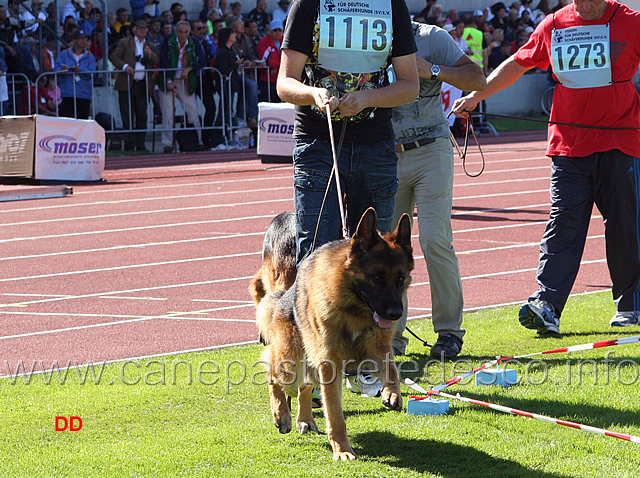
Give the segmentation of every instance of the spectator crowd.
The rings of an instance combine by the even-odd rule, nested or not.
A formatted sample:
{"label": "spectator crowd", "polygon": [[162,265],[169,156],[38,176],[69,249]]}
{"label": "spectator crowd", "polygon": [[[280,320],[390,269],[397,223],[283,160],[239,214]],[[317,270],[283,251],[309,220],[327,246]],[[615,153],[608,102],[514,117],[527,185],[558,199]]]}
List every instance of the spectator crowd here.
{"label": "spectator crowd", "polygon": [[483,67],[484,74],[488,74],[526,43],[537,25],[548,15],[571,3],[571,0],[539,0],[534,7],[534,0],[515,1],[508,5],[502,2],[497,2],[472,12],[461,14],[454,7],[445,11],[446,0],[440,3],[435,0],[427,0],[425,8],[414,16],[414,21],[436,25],[448,31],[463,51]]}
{"label": "spectator crowd", "polygon": [[[280,0],[273,12],[267,12],[267,0],[257,0],[254,8],[244,15],[242,3],[225,0],[204,0],[199,14],[188,14],[181,3],[173,2],[168,10],[160,11],[159,0],[130,0],[130,9],[120,7],[114,12],[104,12],[90,0],[59,2],[58,12],[53,1],[46,4],[41,0],[7,0],[7,5],[0,5],[0,113],[38,114],[87,118],[91,115],[92,82],[98,81],[92,71],[112,70],[113,74],[110,80],[118,94],[123,129],[146,130],[148,104],[153,103],[154,120],[165,128],[162,141],[165,152],[175,148],[169,131],[174,127],[176,100],[182,105],[188,124],[198,130],[197,141],[201,149],[215,148],[222,140],[221,133],[212,127],[222,123],[257,128],[258,101],[280,102],[275,86],[280,64],[281,43],[290,0]],[[571,0],[539,0],[534,7],[532,0],[507,4],[499,2],[471,12],[459,12],[454,8],[445,9],[446,1],[427,0],[425,8],[412,18],[416,21],[437,25],[447,30],[463,51],[479,64],[487,75],[526,42],[536,26],[546,15],[566,5]],[[20,73],[30,80],[41,79],[30,91],[31,112],[23,99],[11,109],[6,77],[3,73]],[[129,135],[126,145],[129,149],[145,149],[145,133],[136,132]],[[217,112],[220,102],[215,100],[216,93],[236,98],[235,108]],[[196,98],[202,103],[205,113],[201,119],[198,113]],[[53,78],[43,77],[42,73],[57,73]],[[222,76],[215,74],[211,68],[217,69]],[[149,70],[160,70],[153,75]]]}
{"label": "spectator crowd", "polygon": [[[147,123],[147,110],[151,101],[158,122],[163,126],[162,144],[166,153],[174,148],[170,132],[174,125],[176,100],[182,105],[188,124],[196,129],[200,149],[215,148],[222,140],[221,134],[210,127],[220,123],[223,116],[229,125],[257,128],[258,101],[280,101],[274,88],[280,63],[280,46],[290,0],[280,0],[274,14],[267,12],[267,0],[256,0],[255,8],[243,16],[241,3],[224,0],[205,0],[198,15],[189,15],[179,2],[172,3],[168,10],[160,11],[159,0],[130,0],[130,9],[121,7],[114,12],[103,12],[90,0],[81,3],[72,0],[56,9],[53,1],[44,6],[43,0],[8,0],[7,6],[0,5],[0,114],[39,114],[87,119],[91,114],[92,89],[101,79],[90,72],[106,70],[113,72],[110,79],[117,94],[123,129],[145,130]],[[11,108],[6,73],[13,75],[14,86],[26,77],[31,82],[40,81],[29,90],[20,91]],[[129,135],[126,145],[128,149],[145,150],[145,132],[135,132]],[[214,99],[216,94],[227,94],[236,99],[229,111],[216,111],[221,102]],[[202,121],[199,115],[196,98],[200,99],[205,111]],[[223,76],[215,75],[215,67]],[[220,32],[224,41],[219,45]]]}

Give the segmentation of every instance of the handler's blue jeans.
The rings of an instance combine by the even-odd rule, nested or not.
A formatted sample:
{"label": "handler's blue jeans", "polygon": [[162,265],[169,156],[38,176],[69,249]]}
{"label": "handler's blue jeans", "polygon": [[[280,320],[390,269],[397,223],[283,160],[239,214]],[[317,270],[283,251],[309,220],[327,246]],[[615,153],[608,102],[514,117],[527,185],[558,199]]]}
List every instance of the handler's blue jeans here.
{"label": "handler's blue jeans", "polygon": [[[296,220],[297,252],[298,264],[311,252],[319,216],[322,208],[322,215],[315,243],[315,249],[327,242],[342,238],[341,219],[335,181],[332,179],[323,209],[322,204],[333,165],[333,158],[329,141],[303,138],[296,140],[293,156],[294,164],[294,200]],[[344,197],[343,203],[346,209],[346,219],[349,236],[353,234],[362,215],[368,207],[374,207],[378,218],[377,229],[383,232],[388,232],[393,228],[391,224],[395,194],[397,190],[397,158],[393,141],[382,141],[377,143],[363,144],[344,143],[338,159],[338,166],[342,192]]]}

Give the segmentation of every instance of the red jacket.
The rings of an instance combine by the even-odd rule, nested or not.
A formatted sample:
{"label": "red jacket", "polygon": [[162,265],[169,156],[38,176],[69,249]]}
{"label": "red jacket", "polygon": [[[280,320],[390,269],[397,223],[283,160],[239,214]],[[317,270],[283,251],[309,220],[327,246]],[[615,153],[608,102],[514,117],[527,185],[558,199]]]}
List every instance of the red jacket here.
{"label": "red jacket", "polygon": [[281,61],[281,53],[280,49],[274,42],[270,35],[265,35],[257,44],[256,50],[259,60],[265,60],[265,66],[269,66],[270,70],[264,69],[259,72],[259,80],[265,82],[269,81],[276,82]]}

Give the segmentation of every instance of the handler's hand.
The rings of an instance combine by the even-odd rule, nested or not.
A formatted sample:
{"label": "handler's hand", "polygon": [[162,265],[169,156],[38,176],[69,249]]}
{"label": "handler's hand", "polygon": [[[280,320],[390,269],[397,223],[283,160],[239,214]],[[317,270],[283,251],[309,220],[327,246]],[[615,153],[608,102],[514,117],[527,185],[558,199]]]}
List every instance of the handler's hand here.
{"label": "handler's hand", "polygon": [[335,110],[339,105],[339,99],[330,95],[328,90],[323,88],[316,88],[314,91],[314,99],[316,105],[320,111],[326,111],[326,105],[329,104],[331,111]]}
{"label": "handler's hand", "polygon": [[473,111],[478,105],[479,101],[471,97],[471,95],[467,95],[456,100],[455,101],[452,108],[452,112],[457,116],[467,118],[469,117],[469,111]]}
{"label": "handler's hand", "polygon": [[340,100],[339,109],[341,114],[346,117],[353,116],[357,114],[364,109],[369,106],[365,100],[365,96],[364,92],[360,91],[355,91],[345,94]]}

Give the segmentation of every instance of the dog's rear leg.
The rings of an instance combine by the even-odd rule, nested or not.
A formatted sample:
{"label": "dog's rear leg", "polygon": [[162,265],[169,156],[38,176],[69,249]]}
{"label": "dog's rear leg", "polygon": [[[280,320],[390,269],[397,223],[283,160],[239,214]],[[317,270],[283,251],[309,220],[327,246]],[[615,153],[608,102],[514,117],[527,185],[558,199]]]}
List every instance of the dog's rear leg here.
{"label": "dog's rear leg", "polygon": [[268,387],[270,398],[270,406],[275,425],[279,429],[280,433],[287,433],[291,431],[291,424],[290,401],[286,395],[283,388],[278,381],[277,370],[277,362],[276,358],[277,354],[276,345],[273,344],[268,346],[263,353],[262,357],[262,361],[270,365],[267,368],[267,374],[269,382]]}
{"label": "dog's rear leg", "polygon": [[313,386],[309,385],[301,385],[298,390],[298,410],[296,423],[298,432],[303,435],[309,431],[319,432],[313,417],[312,408],[312,402]]}
{"label": "dog's rear leg", "polygon": [[335,461],[348,460],[353,460],[357,458],[347,438],[346,427],[341,403],[342,383],[338,376],[335,366],[328,365],[332,362],[328,362],[319,366],[319,372],[324,411],[327,423],[327,433],[333,452],[333,458]]}

